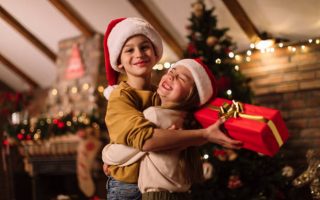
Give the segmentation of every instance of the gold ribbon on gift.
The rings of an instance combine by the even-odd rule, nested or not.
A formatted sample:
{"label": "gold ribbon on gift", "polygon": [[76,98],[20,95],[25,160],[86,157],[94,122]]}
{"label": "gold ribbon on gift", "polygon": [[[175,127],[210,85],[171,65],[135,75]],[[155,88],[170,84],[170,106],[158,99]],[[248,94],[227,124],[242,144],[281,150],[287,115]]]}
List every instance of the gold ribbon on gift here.
{"label": "gold ribbon on gift", "polygon": [[226,119],[230,119],[228,118],[232,117],[236,118],[239,117],[251,120],[259,121],[267,124],[268,126],[271,130],[280,148],[283,144],[283,141],[278,130],[275,125],[273,121],[265,118],[265,117],[257,115],[254,115],[244,114],[243,103],[239,102],[233,100],[231,104],[225,102],[222,106],[214,106],[210,104],[207,106],[211,109],[219,112],[219,117],[223,117]]}

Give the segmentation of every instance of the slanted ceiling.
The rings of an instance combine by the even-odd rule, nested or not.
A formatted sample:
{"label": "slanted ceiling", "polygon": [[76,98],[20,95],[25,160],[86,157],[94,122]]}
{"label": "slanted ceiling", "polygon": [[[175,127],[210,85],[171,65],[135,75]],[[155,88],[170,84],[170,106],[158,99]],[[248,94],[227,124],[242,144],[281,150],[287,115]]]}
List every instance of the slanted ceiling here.
{"label": "slanted ceiling", "polygon": [[[58,42],[64,39],[82,35],[90,37],[97,32],[103,34],[108,23],[111,19],[121,17],[138,17],[145,18],[156,27],[163,37],[165,46],[162,62],[168,61],[173,62],[179,58],[188,41],[186,37],[187,33],[186,26],[192,11],[191,5],[196,0],[84,0],[0,0],[0,81],[4,84],[16,91],[25,91],[35,88],[49,88],[56,77],[56,68],[55,61],[58,51]],[[228,33],[238,45],[238,52],[248,49],[251,40],[258,37],[261,33],[265,31],[277,38],[284,38],[294,41],[302,41],[320,36],[320,0],[270,0],[266,1],[248,0],[204,0],[207,8],[215,7],[214,13],[218,20],[218,27],[227,27],[231,29]]]}

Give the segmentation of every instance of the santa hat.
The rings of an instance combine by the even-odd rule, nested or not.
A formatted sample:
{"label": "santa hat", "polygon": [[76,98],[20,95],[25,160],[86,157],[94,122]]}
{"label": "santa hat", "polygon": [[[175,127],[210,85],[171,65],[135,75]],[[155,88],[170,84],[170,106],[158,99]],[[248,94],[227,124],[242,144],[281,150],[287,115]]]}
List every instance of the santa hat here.
{"label": "santa hat", "polygon": [[111,21],[108,26],[104,38],[104,48],[105,64],[108,83],[109,85],[113,85],[117,83],[119,72],[124,74],[124,71],[118,68],[118,59],[120,55],[123,46],[128,39],[133,36],[141,34],[147,37],[152,43],[156,54],[158,58],[157,63],[162,56],[163,51],[162,40],[159,34],[149,23],[142,19],[138,18],[119,18]]}
{"label": "santa hat", "polygon": [[182,59],[174,64],[175,69],[176,68],[180,66],[183,66],[190,70],[196,86],[200,100],[200,105],[202,105],[209,101],[212,98],[216,97],[217,93],[216,82],[214,76],[207,66],[203,63],[202,63],[200,59]]}

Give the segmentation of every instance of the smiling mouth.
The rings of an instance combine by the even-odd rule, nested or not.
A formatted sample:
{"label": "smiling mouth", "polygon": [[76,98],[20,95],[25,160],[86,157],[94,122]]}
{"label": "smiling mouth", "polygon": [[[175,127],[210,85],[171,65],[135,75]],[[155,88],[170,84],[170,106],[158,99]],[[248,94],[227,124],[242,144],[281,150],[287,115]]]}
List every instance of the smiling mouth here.
{"label": "smiling mouth", "polygon": [[144,60],[134,63],[135,65],[139,65],[148,63],[148,61]]}
{"label": "smiling mouth", "polygon": [[165,80],[162,84],[162,87],[167,90],[172,90],[172,88]]}

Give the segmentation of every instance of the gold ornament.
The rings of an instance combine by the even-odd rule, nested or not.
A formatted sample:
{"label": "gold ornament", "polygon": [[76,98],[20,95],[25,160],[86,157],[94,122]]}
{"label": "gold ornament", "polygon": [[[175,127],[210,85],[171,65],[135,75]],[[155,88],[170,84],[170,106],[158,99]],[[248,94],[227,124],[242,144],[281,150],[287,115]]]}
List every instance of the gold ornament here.
{"label": "gold ornament", "polygon": [[233,150],[231,149],[227,149],[225,150],[228,156],[228,160],[231,161],[233,161],[237,159],[238,158],[238,154]]}
{"label": "gold ornament", "polygon": [[206,41],[206,44],[211,47],[212,46],[213,46],[217,43],[218,39],[217,38],[213,36],[209,36]]}
{"label": "gold ornament", "polygon": [[199,18],[200,17],[203,15],[204,9],[204,4],[200,1],[198,1],[192,4],[192,6],[194,15]]}
{"label": "gold ornament", "polygon": [[208,179],[212,178],[214,171],[213,165],[212,164],[208,162],[204,162],[203,165],[203,173],[205,180],[209,180]]}
{"label": "gold ornament", "polygon": [[306,171],[305,171],[293,181],[293,185],[297,187],[301,187],[307,184],[310,184],[310,188],[312,197],[316,200],[320,200],[320,152],[316,152],[315,150],[308,150],[307,154],[306,155],[308,163],[308,167]]}
{"label": "gold ornament", "polygon": [[294,172],[294,169],[290,166],[285,166],[284,168],[283,166],[282,172],[282,176],[287,177],[289,178],[293,176]]}

